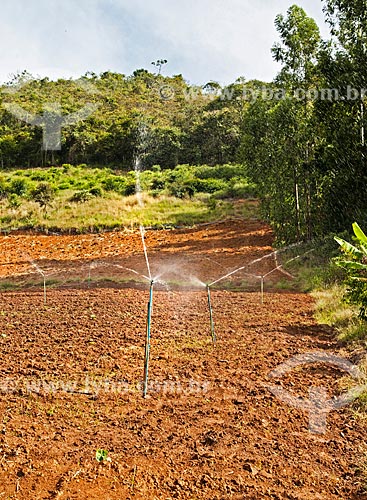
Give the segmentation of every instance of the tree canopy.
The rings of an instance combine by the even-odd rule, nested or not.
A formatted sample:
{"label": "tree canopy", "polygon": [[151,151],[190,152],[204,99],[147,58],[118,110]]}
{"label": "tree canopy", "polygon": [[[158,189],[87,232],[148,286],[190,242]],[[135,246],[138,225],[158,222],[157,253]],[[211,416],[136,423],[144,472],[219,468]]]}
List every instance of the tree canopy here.
{"label": "tree canopy", "polygon": [[[361,191],[367,180],[366,158],[367,16],[364,0],[323,0],[323,9],[331,30],[331,40],[322,40],[316,23],[301,7],[294,5],[274,19],[279,38],[270,51],[282,67],[272,83],[240,78],[225,87],[213,80],[201,86],[189,84],[182,75],[164,76],[161,71],[167,59],[159,59],[153,63],[157,70],[154,74],[145,68],[136,69],[131,76],[108,71],[98,75],[89,72],[77,80],[34,78],[25,71],[16,75],[0,90],[0,169],[83,163],[130,170],[139,155],[145,167],[156,165],[169,170],[179,164],[198,165],[222,165],[235,162],[243,164],[245,175],[257,183],[264,216],[273,224],[280,241],[294,241],[348,228],[354,220],[367,225],[367,202]],[[44,142],[45,124],[33,118],[42,116],[55,135],[62,128],[59,148],[48,149]],[[71,120],[79,114],[84,113],[80,120]]]}

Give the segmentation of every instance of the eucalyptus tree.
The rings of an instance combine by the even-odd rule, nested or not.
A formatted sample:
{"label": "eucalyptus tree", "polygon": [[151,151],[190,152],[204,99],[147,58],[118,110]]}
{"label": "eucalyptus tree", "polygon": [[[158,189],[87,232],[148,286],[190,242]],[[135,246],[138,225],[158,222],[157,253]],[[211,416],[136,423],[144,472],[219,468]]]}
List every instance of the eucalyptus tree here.
{"label": "eucalyptus tree", "polygon": [[366,109],[367,75],[367,13],[365,0],[324,0],[324,10],[332,37],[331,43],[325,47],[320,58],[319,67],[324,79],[326,87],[335,89],[337,97],[333,102],[318,102],[318,114],[324,125],[327,143],[323,156],[320,160],[320,166],[329,176],[329,184],[323,194],[323,200],[326,225],[333,230],[341,230],[347,228],[355,219],[364,224],[367,220],[367,200],[360,194],[360,186],[367,183],[366,146]]}
{"label": "eucalyptus tree", "polygon": [[262,197],[266,207],[268,217],[278,229],[278,235],[285,241],[313,236],[316,217],[318,183],[316,181],[314,163],[319,140],[319,136],[314,118],[314,103],[310,96],[314,95],[317,85],[317,57],[321,42],[320,32],[315,21],[307,15],[302,8],[294,5],[289,8],[286,17],[280,14],[276,17],[275,25],[280,37],[280,42],[275,44],[272,49],[273,58],[283,66],[274,82],[266,91],[266,100],[260,91],[255,103],[251,104],[247,114],[248,127],[245,131],[240,154],[245,154],[249,171],[260,185]]}

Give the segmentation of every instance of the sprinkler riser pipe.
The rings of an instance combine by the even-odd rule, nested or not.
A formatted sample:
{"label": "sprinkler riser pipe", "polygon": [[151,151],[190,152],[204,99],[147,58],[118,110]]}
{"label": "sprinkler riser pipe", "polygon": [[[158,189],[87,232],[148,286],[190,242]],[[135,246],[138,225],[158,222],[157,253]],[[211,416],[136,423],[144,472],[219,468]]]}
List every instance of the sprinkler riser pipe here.
{"label": "sprinkler riser pipe", "polygon": [[44,275],[43,279],[44,289],[44,305],[48,304],[47,303],[47,298],[46,283],[46,279]]}
{"label": "sprinkler riser pipe", "polygon": [[209,311],[210,319],[210,325],[212,340],[214,344],[216,341],[216,336],[215,332],[213,316],[211,300],[210,289],[210,285],[207,285],[207,294]]}
{"label": "sprinkler riser pipe", "polygon": [[151,327],[152,310],[153,304],[153,286],[154,282],[152,280],[150,284],[149,297],[147,315],[146,335],[145,352],[144,375],[144,379],[143,394],[144,398],[146,397],[148,388],[149,362],[150,356],[150,349]]}

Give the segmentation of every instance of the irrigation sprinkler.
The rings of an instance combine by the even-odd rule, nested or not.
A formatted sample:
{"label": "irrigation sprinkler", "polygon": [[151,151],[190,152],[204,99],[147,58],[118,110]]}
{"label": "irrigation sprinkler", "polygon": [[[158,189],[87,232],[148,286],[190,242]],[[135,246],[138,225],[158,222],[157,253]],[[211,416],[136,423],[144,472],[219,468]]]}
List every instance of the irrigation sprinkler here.
{"label": "irrigation sprinkler", "polygon": [[153,279],[152,278],[150,266],[148,255],[147,248],[145,240],[145,229],[143,225],[140,225],[140,231],[143,248],[146,264],[148,272],[149,279]]}
{"label": "irrigation sprinkler", "polygon": [[296,260],[297,260],[314,251],[314,249],[312,249],[302,254],[296,256],[290,259],[283,264],[278,265],[273,269],[266,274],[260,277],[261,281],[261,304],[265,303],[264,302],[264,286],[265,278],[266,278],[272,274],[277,271],[279,271],[283,274],[293,279],[294,279],[294,276],[284,269],[284,266]]}
{"label": "irrigation sprinkler", "polygon": [[152,310],[153,304],[153,288],[154,282],[152,279],[150,283],[149,298],[147,312],[146,336],[145,349],[144,377],[143,397],[145,398],[147,396],[148,384],[149,360],[150,356],[150,349],[151,327]]}
{"label": "irrigation sprinkler", "polygon": [[216,336],[215,332],[213,316],[211,300],[210,287],[209,283],[207,286],[206,284],[208,303],[210,319],[210,324],[212,340],[215,345],[216,340]]}

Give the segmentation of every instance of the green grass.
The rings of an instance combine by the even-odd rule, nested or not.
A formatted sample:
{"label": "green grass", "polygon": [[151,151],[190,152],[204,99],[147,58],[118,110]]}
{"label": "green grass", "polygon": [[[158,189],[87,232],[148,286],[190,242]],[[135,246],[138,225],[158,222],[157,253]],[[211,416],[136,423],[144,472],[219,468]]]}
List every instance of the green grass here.
{"label": "green grass", "polygon": [[93,198],[83,203],[73,203],[67,202],[71,191],[62,191],[45,213],[35,202],[24,200],[20,206],[16,208],[8,207],[6,200],[0,201],[0,229],[5,230],[23,228],[34,228],[44,230],[59,230],[63,231],[76,230],[81,232],[94,231],[124,227],[134,228],[142,224],[147,227],[155,227],[185,225],[192,225],[232,217],[257,217],[257,205],[251,202],[238,204],[232,201],[218,201],[214,208],[208,203],[208,196],[198,195],[192,198],[177,198],[165,195],[154,197],[147,195],[142,196],[143,203],[140,205],[135,195],[123,197],[115,193],[109,193],[103,197]]}
{"label": "green grass", "polygon": [[363,347],[367,348],[367,322],[362,320],[358,317],[359,307],[346,303],[343,299],[345,290],[342,284],[336,284],[326,289],[314,291],[312,294],[316,301],[316,319],[321,323],[326,324],[335,328],[339,340],[346,343],[358,344]]}
{"label": "green grass", "polygon": [[[141,172],[141,185],[144,191],[141,204],[135,195],[135,172],[114,172],[109,169],[90,168],[65,165],[46,169],[18,170],[0,173],[0,229],[7,230],[23,228],[45,230],[65,231],[72,230],[83,232],[124,227],[134,228],[142,224],[148,227],[191,225],[231,217],[258,217],[257,203],[247,198],[254,188],[242,177],[226,178],[231,174],[241,175],[244,167],[236,166],[205,167],[179,166],[172,170],[161,171],[158,166],[155,170]],[[53,200],[45,207],[41,207],[34,197],[35,188],[39,187],[41,183],[46,183],[53,191]]]}
{"label": "green grass", "polygon": [[9,291],[17,289],[20,286],[15,283],[10,282],[6,281],[2,282],[0,282],[0,291]]}
{"label": "green grass", "polygon": [[340,284],[336,284],[330,287],[312,292],[313,297],[316,299],[316,319],[321,323],[335,327],[339,334],[339,335],[344,336],[349,328],[353,325],[359,328],[360,324],[360,320],[358,320],[358,308],[345,303],[343,300],[344,292],[344,287]]}

